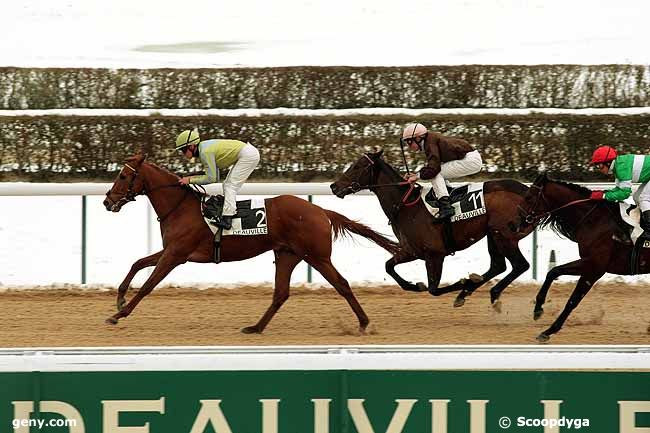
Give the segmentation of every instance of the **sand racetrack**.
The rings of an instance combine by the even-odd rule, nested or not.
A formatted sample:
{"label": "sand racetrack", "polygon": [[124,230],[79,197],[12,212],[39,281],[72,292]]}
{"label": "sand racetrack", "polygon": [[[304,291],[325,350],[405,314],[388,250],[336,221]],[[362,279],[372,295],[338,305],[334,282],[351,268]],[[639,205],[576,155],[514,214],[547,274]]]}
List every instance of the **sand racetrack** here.
{"label": "sand racetrack", "polygon": [[[55,346],[204,345],[425,344],[536,344],[535,337],[549,325],[563,307],[574,283],[556,283],[550,291],[544,315],[538,322],[532,319],[533,302],[538,284],[516,284],[507,288],[502,297],[502,312],[498,313],[490,306],[487,287],[480,288],[461,309],[452,307],[454,295],[434,298],[427,293],[402,292],[397,286],[369,287],[352,287],[359,301],[371,320],[366,334],[359,334],[355,316],[344,300],[331,288],[293,287],[291,296],[271,322],[263,334],[247,335],[240,333],[240,328],[256,323],[271,302],[271,287],[247,287],[203,289],[164,287],[156,290],[138,306],[132,315],[114,326],[103,323],[115,310],[115,290],[67,288],[18,290],[9,288],[0,294],[0,347]],[[650,344],[650,285],[607,282],[597,284],[574,312],[561,332],[551,338],[552,344]]]}

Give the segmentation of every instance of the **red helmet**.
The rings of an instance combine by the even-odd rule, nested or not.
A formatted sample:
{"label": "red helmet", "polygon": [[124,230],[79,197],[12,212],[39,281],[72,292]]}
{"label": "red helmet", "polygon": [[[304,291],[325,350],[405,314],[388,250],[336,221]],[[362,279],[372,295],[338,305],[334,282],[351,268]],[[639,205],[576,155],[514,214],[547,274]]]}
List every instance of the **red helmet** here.
{"label": "red helmet", "polygon": [[601,146],[596,149],[593,153],[591,161],[592,164],[597,164],[608,163],[616,159],[617,153],[615,149],[609,146]]}

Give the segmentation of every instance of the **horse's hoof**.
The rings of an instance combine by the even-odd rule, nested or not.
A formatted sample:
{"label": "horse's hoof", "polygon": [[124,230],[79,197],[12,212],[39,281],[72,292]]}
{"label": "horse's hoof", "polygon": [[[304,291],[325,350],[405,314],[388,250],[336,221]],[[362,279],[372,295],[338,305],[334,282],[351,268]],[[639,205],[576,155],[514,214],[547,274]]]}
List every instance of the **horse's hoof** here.
{"label": "horse's hoof", "polygon": [[549,342],[550,338],[550,336],[544,332],[541,332],[536,338],[536,340],[540,343],[545,343]]}
{"label": "horse's hoof", "polygon": [[423,283],[422,282],[418,282],[416,285],[417,288],[419,292],[423,292],[428,291],[428,287]]}
{"label": "horse's hoof", "polygon": [[497,299],[496,301],[492,303],[492,306],[494,310],[498,313],[502,313],[502,305],[501,301]]}
{"label": "horse's hoof", "polygon": [[474,283],[480,283],[484,281],[484,277],[475,273],[471,273],[469,276],[469,279]]}
{"label": "horse's hoof", "polygon": [[240,329],[242,330],[240,331],[245,334],[261,334],[261,331],[255,326],[251,326]]}
{"label": "horse's hoof", "polygon": [[117,310],[118,312],[122,310],[126,303],[125,300],[122,299],[117,301]]}
{"label": "horse's hoof", "polygon": [[541,309],[536,309],[534,310],[534,314],[533,316],[534,320],[537,320],[543,315],[544,311],[544,310],[540,308]]}
{"label": "horse's hoof", "polygon": [[459,295],[455,300],[453,306],[456,307],[462,307],[465,303],[465,298]]}
{"label": "horse's hoof", "polygon": [[106,324],[115,325],[118,323],[118,319],[117,319],[113,317],[109,317],[105,322]]}
{"label": "horse's hoof", "polygon": [[419,287],[417,285],[413,284],[406,284],[402,286],[400,286],[403,290],[408,291],[415,292],[419,292],[421,291]]}

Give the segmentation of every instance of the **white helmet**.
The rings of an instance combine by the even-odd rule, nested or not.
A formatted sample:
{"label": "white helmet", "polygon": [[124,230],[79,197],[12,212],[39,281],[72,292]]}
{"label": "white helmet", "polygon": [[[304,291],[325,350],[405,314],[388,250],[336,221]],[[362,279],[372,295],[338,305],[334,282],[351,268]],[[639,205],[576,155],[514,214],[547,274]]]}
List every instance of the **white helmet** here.
{"label": "white helmet", "polygon": [[419,123],[412,123],[407,125],[404,130],[402,136],[402,140],[418,138],[424,135],[428,132],[427,128],[423,125]]}

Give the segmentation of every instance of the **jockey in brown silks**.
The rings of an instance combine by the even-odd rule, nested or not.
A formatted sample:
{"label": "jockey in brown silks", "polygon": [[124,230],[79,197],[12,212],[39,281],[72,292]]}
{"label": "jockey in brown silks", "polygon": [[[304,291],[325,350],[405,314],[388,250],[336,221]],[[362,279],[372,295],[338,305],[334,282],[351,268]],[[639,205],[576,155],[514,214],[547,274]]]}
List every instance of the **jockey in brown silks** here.
{"label": "jockey in brown silks", "polygon": [[426,159],[425,165],[417,174],[413,173],[407,176],[408,182],[415,182],[420,179],[431,181],[432,187],[440,206],[438,220],[448,219],[455,214],[450,199],[446,181],[478,173],[482,168],[482,159],[480,153],[464,140],[456,137],[450,137],[428,130],[425,126],[419,123],[411,123],[404,129],[401,140],[402,145],[406,144],[412,151],[424,151]]}

